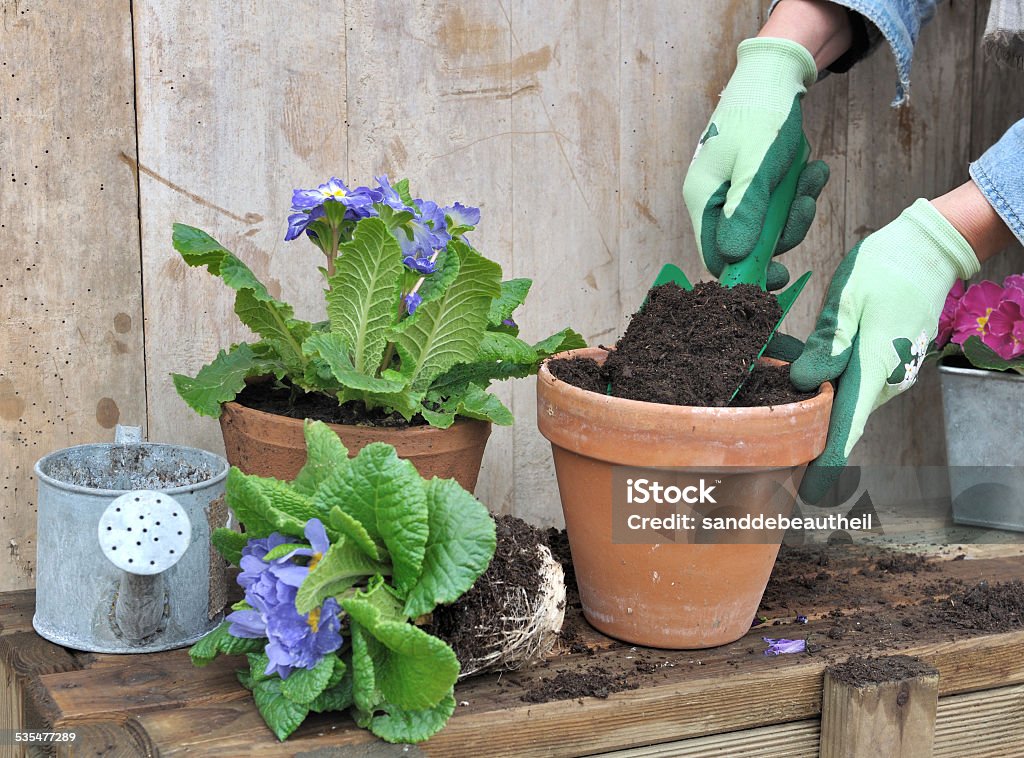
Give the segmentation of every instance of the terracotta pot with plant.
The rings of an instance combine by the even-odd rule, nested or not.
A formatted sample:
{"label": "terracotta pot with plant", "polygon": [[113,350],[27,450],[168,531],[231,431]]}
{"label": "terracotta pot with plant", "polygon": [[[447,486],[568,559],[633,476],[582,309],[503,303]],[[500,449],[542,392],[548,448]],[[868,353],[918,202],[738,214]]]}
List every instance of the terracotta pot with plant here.
{"label": "terracotta pot with plant", "polygon": [[180,224],[174,226],[173,245],[189,266],[203,266],[235,291],[235,314],[261,339],[224,350],[194,377],[174,375],[175,388],[198,414],[220,418],[228,460],[247,473],[292,480],[306,460],[301,420],[306,416],[328,421],[353,454],[372,441],[386,441],[428,477],[454,478],[473,491],[491,423],[512,424],[512,414],[487,388],[492,381],[534,374],[544,357],[584,344],[578,334],[567,328],[533,345],[522,340],[512,314],[528,294],[530,279],[501,280],[501,267],[475,250],[465,237],[479,223],[479,210],[456,203],[448,208],[411,196],[406,180],[393,184],[381,176],[375,186],[350,189],[335,177],[315,189],[294,191],[286,241],[305,236],[325,255],[324,266],[319,269],[325,287],[326,320],[315,324],[295,318],[292,307],[274,298],[244,263],[204,231]]}
{"label": "terracotta pot with plant", "polygon": [[559,354],[543,364],[538,375],[538,422],[541,433],[551,442],[566,526],[584,613],[590,624],[609,635],[632,643],[665,648],[704,648],[733,642],[749,631],[790,519],[803,468],[824,450],[833,395],[829,383],[810,393],[798,393],[789,382],[788,364],[763,358],[750,370],[783,315],[775,296],[750,283],[725,288],[714,281],[691,285],[683,278],[680,286],[671,282],[653,288],[614,349],[591,348]]}

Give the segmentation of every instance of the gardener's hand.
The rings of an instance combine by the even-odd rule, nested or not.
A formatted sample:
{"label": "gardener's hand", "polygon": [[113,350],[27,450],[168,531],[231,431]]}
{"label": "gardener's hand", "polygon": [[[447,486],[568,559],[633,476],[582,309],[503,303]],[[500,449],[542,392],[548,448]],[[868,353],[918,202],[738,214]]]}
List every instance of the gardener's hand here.
{"label": "gardener's hand", "polygon": [[791,380],[798,389],[810,391],[825,381],[838,382],[826,446],[821,456],[809,466],[799,490],[803,500],[816,504],[834,482],[862,433],[869,415],[878,407],[913,384],[936,329],[946,295],[957,278],[967,279],[979,270],[979,261],[970,244],[932,204],[921,198],[889,224],[858,243],[839,266],[831,282],[822,312],[801,356],[791,366]]}
{"label": "gardener's hand", "polygon": [[[684,198],[693,223],[697,244],[709,272],[718,277],[726,263],[735,263],[752,253],[764,225],[769,198],[798,156],[803,136],[801,100],[807,88],[817,77],[817,67],[811,54],[802,44],[786,39],[760,37],[743,41],[738,48],[738,64],[698,145],[684,183]],[[795,198],[775,254],[787,251],[802,241],[814,217],[817,198],[828,178],[828,167],[821,161],[812,161],[803,169]],[[768,270],[768,289],[779,289],[789,280],[788,271],[774,260]]]}

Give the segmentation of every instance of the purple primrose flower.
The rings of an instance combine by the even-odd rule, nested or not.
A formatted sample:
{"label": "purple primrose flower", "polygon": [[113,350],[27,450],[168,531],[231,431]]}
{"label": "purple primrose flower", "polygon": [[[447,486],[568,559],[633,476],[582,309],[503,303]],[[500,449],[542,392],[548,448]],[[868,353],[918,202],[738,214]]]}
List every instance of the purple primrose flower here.
{"label": "purple primrose flower", "polygon": [[422,302],[422,298],[418,293],[412,292],[403,297],[404,304],[409,315],[413,315]]}
{"label": "purple primrose flower", "polygon": [[[295,607],[295,599],[299,588],[311,569],[317,564],[330,545],[323,524],[317,519],[310,519],[305,528],[305,535],[311,547],[297,549],[269,563],[264,558],[270,551],[293,540],[276,532],[266,538],[251,540],[242,552],[238,582],[245,590],[245,599],[253,608],[233,612],[226,618],[230,623],[229,632],[236,637],[253,638],[267,637],[268,641],[265,651],[270,659],[265,674],[277,673],[281,678],[287,678],[295,668],[311,669],[326,655],[338,649],[341,644],[339,606],[335,598],[327,598],[322,605],[306,615],[299,614]],[[299,556],[309,558],[308,566],[294,563],[292,559]]]}
{"label": "purple primrose flower", "polygon": [[800,653],[806,651],[806,640],[773,639],[764,637],[762,639],[770,646],[764,651],[764,655],[773,656],[784,654]]}
{"label": "purple primrose flower", "polygon": [[457,202],[454,205],[443,208],[442,212],[451,220],[452,226],[467,226],[474,227],[479,223],[481,215],[479,208],[465,206]]}

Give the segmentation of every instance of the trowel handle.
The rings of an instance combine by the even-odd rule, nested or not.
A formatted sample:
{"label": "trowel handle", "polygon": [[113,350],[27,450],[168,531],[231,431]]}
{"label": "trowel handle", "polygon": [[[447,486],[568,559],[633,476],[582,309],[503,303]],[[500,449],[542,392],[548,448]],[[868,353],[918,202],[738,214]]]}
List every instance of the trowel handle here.
{"label": "trowel handle", "polygon": [[760,236],[751,254],[742,260],[725,266],[719,279],[722,285],[729,287],[742,283],[757,284],[762,290],[766,289],[767,270],[787,220],[796,195],[799,179],[810,153],[810,147],[805,137],[801,137],[801,141],[795,161],[769,198],[765,223]]}

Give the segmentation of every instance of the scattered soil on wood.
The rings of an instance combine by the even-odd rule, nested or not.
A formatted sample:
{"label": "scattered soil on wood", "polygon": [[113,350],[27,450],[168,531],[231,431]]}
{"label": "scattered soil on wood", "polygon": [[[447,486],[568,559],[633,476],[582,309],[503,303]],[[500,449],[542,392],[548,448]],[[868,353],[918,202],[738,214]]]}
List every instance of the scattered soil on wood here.
{"label": "scattered soil on wood", "polygon": [[339,424],[382,427],[405,427],[426,425],[426,421],[418,415],[408,422],[398,413],[387,414],[380,409],[367,410],[361,401],[353,401],[339,405],[336,398],[320,393],[305,393],[295,387],[275,385],[272,381],[248,384],[235,399],[241,405],[272,414],[301,419],[310,419]]}
{"label": "scattered soil on wood", "polygon": [[[633,316],[625,332],[602,366],[587,358],[561,359],[549,362],[548,369],[557,378],[587,390],[605,394],[610,383],[612,396],[649,402],[688,406],[727,406],[734,391],[747,376],[748,371],[782,314],[775,297],[750,284],[726,288],[715,282],[699,282],[691,292],[670,283],[651,289],[644,307]],[[787,371],[759,366],[745,384],[753,384],[736,405],[775,405],[798,401],[814,395],[798,392],[789,384]]]}
{"label": "scattered soil on wood", "polygon": [[1024,584],[1019,580],[989,586],[988,582],[982,581],[970,588],[952,595],[949,600],[941,605],[941,620],[957,628],[995,633],[1009,631],[1024,626]]}
{"label": "scattered soil on wood", "polygon": [[491,655],[507,624],[505,614],[508,598],[521,592],[527,598],[536,598],[541,586],[541,571],[545,563],[536,546],[545,544],[544,533],[513,515],[495,516],[497,539],[496,551],[488,568],[471,589],[451,605],[439,607],[433,612],[429,632],[449,642],[460,662],[479,660]]}
{"label": "scattered soil on wood", "polygon": [[852,657],[843,663],[835,664],[829,668],[829,673],[834,680],[859,688],[863,688],[871,684],[893,682],[924,675],[936,675],[938,670],[916,657],[901,655],[880,657]]}
{"label": "scattered soil on wood", "polygon": [[[967,560],[918,554],[864,544],[782,547],[750,634],[733,644],[709,650],[671,651],[646,648],[610,640],[592,629],[583,618],[565,530],[548,529],[545,536],[552,553],[563,565],[567,582],[567,605],[559,655],[539,665],[500,676],[496,685],[512,699],[529,702],[600,697],[638,685],[644,687],[679,678],[679,668],[694,670],[694,677],[715,676],[726,670],[769,671],[807,655],[831,663],[890,655],[920,642],[960,640],[975,635],[1024,629],[1024,583],[1016,579],[1019,564],[987,562],[986,574],[996,578],[979,582],[979,569]],[[806,653],[773,657],[765,656],[764,637],[806,640]],[[867,681],[879,679],[850,666],[851,676]]]}
{"label": "scattered soil on wood", "polygon": [[639,683],[635,677],[609,671],[599,666],[593,666],[583,671],[558,670],[553,677],[543,678],[531,687],[520,698],[523,702],[537,703],[586,697],[607,698],[610,693],[639,688]]}

